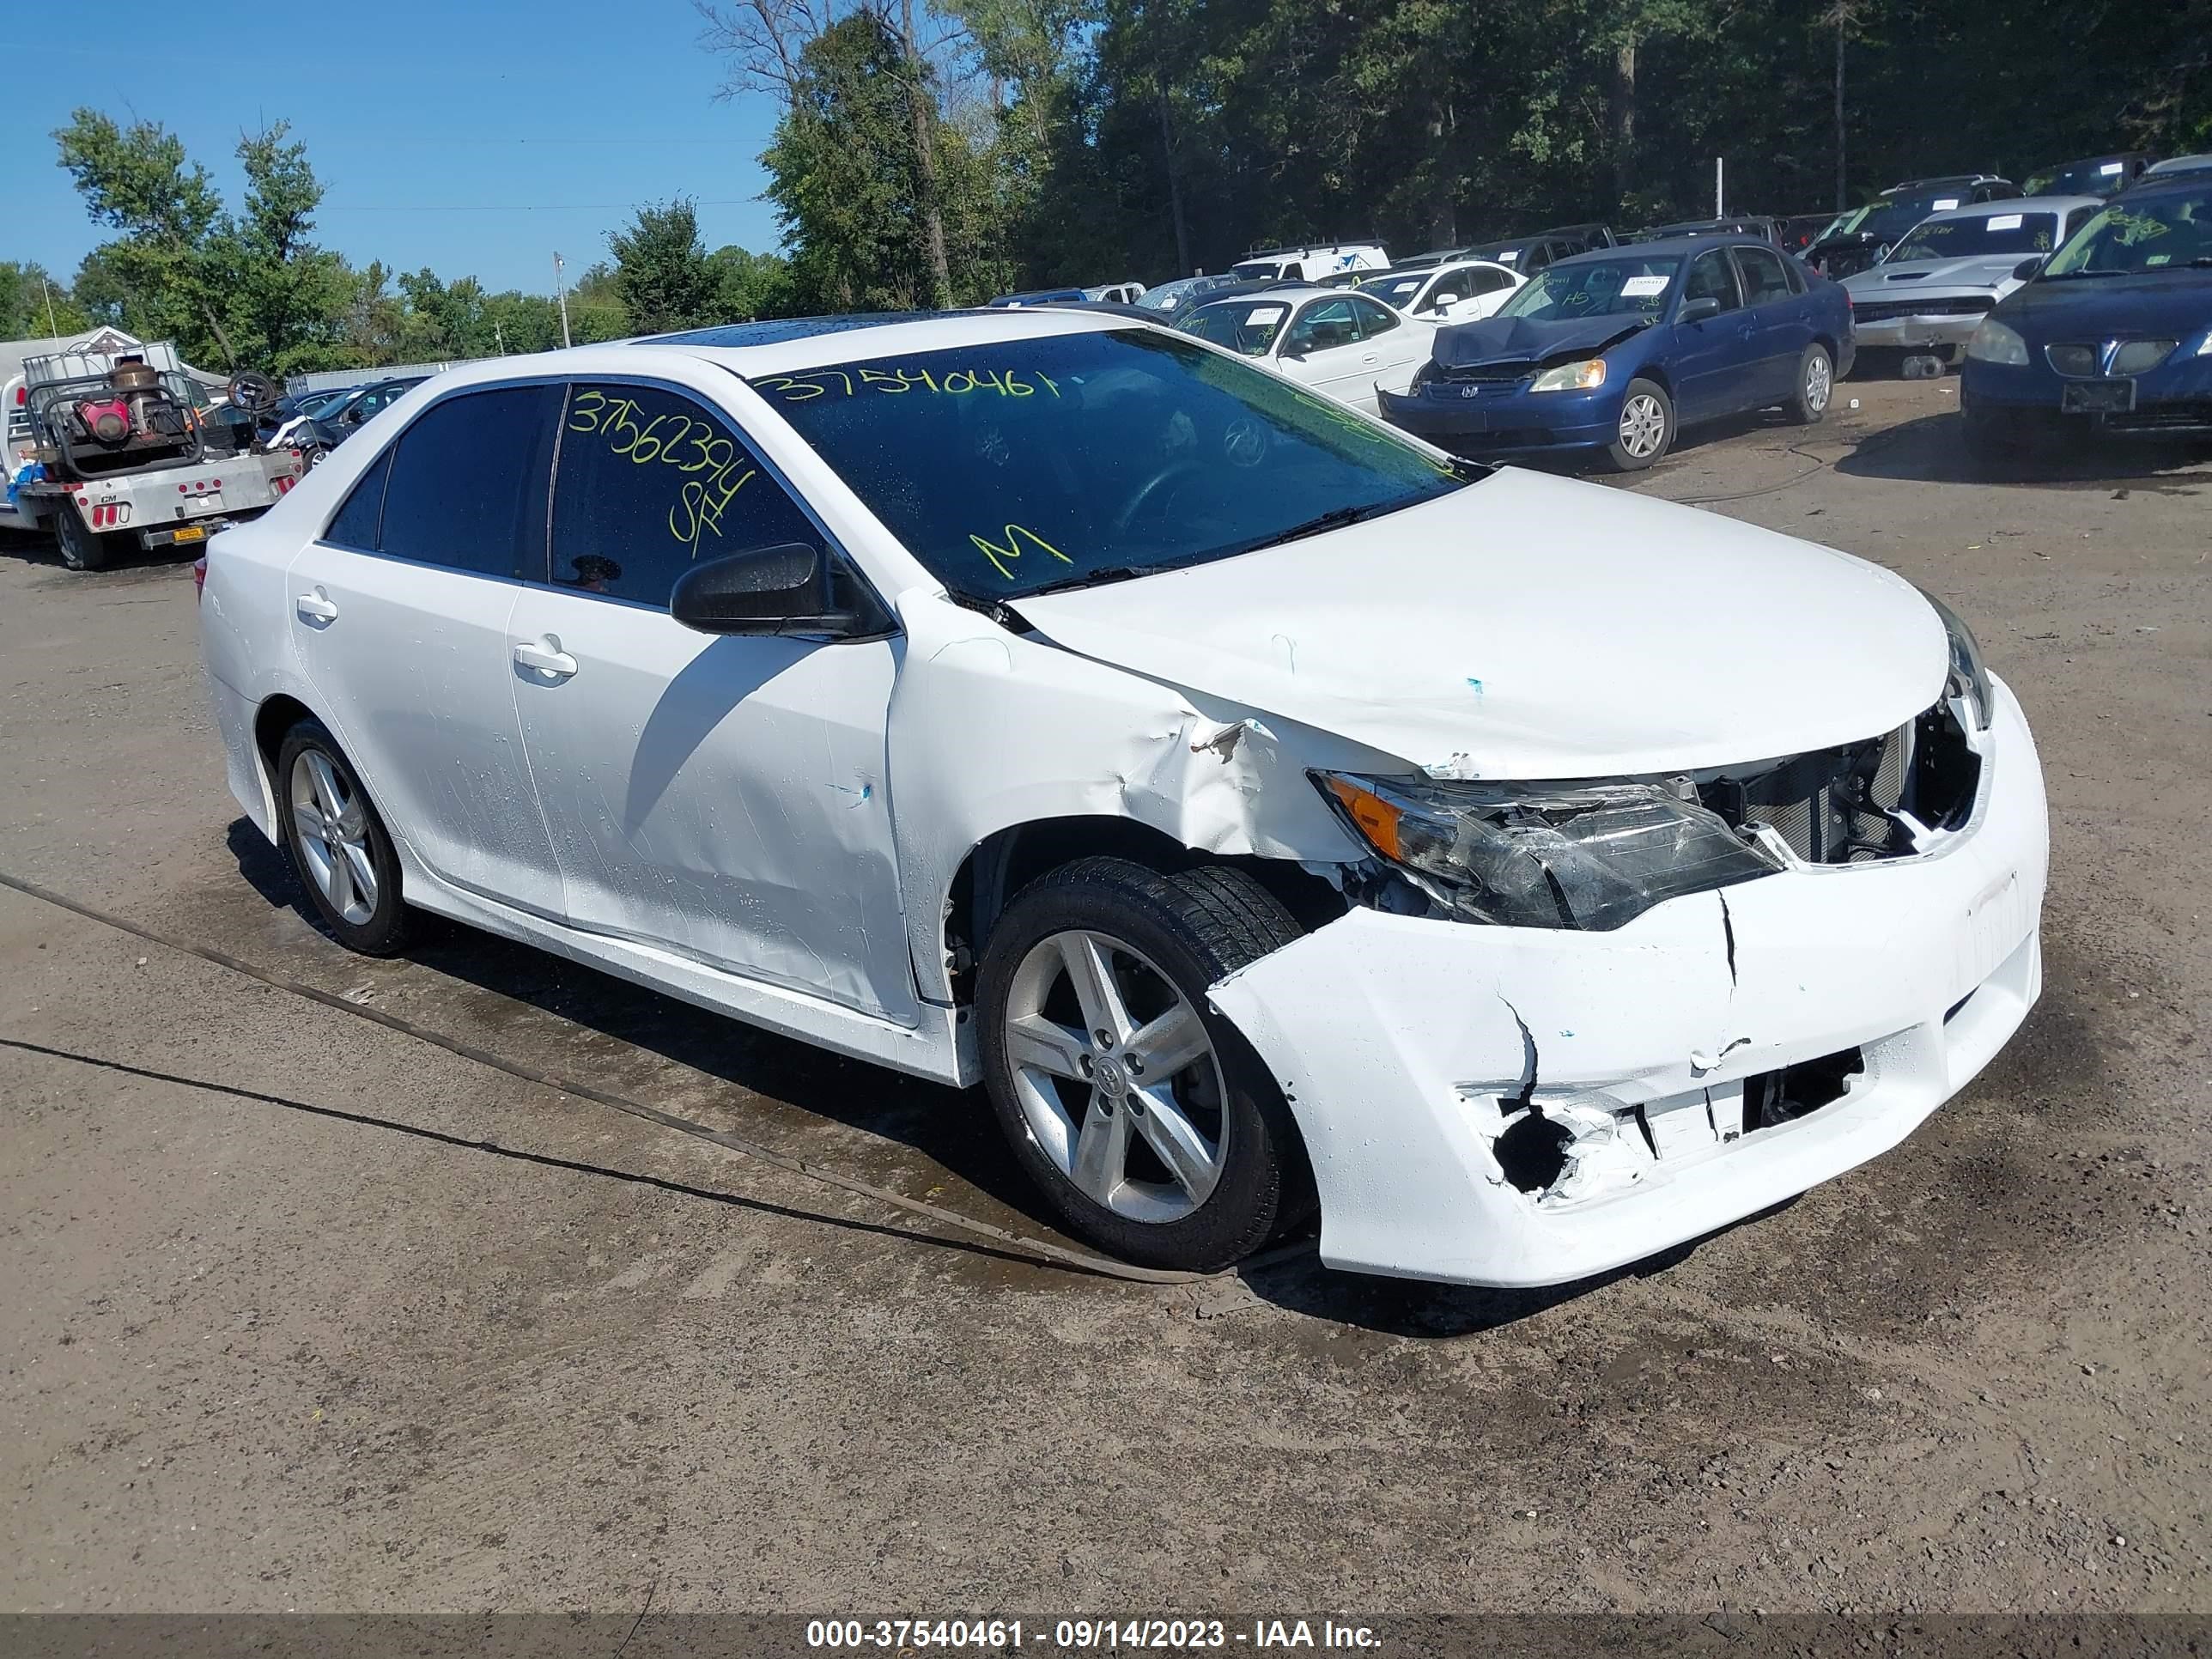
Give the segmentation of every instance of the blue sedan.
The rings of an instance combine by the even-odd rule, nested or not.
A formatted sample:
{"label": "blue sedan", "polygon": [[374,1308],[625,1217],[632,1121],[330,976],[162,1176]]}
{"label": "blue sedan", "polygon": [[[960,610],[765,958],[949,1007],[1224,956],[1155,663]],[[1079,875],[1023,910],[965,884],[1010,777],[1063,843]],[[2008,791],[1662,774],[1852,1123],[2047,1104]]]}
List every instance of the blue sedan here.
{"label": "blue sedan", "polygon": [[2107,434],[2161,437],[2212,434],[2212,173],[2148,182],[2118,197],[2041,264],[2023,264],[2033,277],[1990,313],[1969,341],[1960,388],[1966,445],[1978,457],[1995,458],[2032,439]]}
{"label": "blue sedan", "polygon": [[1556,262],[1521,289],[1493,318],[1439,330],[1433,355],[1405,395],[1380,394],[1380,410],[1391,422],[1455,453],[1474,457],[1519,453],[1601,452],[1621,471],[1647,468],[1668,452],[1680,426],[1777,404],[1805,423],[1821,420],[1855,351],[1849,301],[1839,288],[1754,238],[1702,236],[1601,250]]}

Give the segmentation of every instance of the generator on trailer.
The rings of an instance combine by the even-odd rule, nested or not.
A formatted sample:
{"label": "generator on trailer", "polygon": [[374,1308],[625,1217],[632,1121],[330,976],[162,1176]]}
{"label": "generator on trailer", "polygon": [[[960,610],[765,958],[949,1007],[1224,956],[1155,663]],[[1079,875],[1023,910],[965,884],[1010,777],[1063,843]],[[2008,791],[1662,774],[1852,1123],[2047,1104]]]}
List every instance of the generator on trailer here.
{"label": "generator on trailer", "polygon": [[275,404],[278,388],[264,376],[242,373],[228,383],[229,408],[203,408],[173,345],[150,343],[116,351],[70,350],[24,359],[22,378],[8,387],[7,496],[0,521],[52,533],[64,566],[79,571],[102,568],[123,549],[197,544],[228,525],[257,516],[291,488],[306,470],[303,454],[288,447],[270,449],[256,439],[253,417]]}

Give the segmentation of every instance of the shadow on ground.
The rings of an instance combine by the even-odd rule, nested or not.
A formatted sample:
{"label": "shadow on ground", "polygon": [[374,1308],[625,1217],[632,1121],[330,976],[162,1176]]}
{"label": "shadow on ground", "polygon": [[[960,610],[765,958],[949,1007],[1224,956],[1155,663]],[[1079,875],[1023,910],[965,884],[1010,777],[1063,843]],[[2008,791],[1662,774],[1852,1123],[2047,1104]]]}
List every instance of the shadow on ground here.
{"label": "shadow on ground", "polygon": [[2206,468],[2207,446],[2094,438],[2085,430],[2079,441],[2037,447],[1996,463],[1980,461],[1966,451],[1960,416],[1948,410],[1874,432],[1833,465],[1845,476],[1914,482],[2005,484],[2075,490],[2114,488],[2164,495],[2195,495],[2212,483],[2212,469]]}

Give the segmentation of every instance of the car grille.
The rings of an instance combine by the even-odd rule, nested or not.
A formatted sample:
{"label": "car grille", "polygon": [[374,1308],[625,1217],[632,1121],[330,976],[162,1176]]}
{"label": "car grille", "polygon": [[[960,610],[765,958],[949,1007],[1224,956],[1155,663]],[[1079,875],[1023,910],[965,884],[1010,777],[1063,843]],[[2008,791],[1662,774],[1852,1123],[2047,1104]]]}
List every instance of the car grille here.
{"label": "car grille", "polygon": [[2107,372],[2103,366],[2103,352],[2109,349],[2112,353],[2110,374],[2120,376],[2140,374],[2157,367],[2175,350],[2179,342],[2172,339],[2108,342],[2104,344],[2074,343],[2048,345],[2044,354],[2051,368],[2062,375],[2075,378],[2094,378]]}
{"label": "car grille", "polygon": [[1699,800],[1736,829],[1767,825],[1800,860],[1814,864],[1847,864],[1905,856],[1915,852],[1914,823],[1935,830],[1955,829],[1969,817],[1979,777],[1979,763],[1948,704],[1939,704],[1893,732],[1858,743],[1801,755],[1698,785]]}
{"label": "car grille", "polygon": [[2179,341],[2168,339],[2133,341],[2120,344],[2113,357],[2112,372],[2118,375],[2140,374],[2155,368],[2176,349]]}
{"label": "car grille", "polygon": [[1984,315],[1994,307],[1994,297],[1964,296],[1956,298],[1855,302],[1853,308],[1854,319],[1860,323],[1883,321],[1899,318],[1934,315]]}
{"label": "car grille", "polygon": [[1536,364],[1529,360],[1486,363],[1470,366],[1440,366],[1434,379],[1442,381],[1455,383],[1473,382],[1484,384],[1509,383],[1524,379],[1534,372]]}

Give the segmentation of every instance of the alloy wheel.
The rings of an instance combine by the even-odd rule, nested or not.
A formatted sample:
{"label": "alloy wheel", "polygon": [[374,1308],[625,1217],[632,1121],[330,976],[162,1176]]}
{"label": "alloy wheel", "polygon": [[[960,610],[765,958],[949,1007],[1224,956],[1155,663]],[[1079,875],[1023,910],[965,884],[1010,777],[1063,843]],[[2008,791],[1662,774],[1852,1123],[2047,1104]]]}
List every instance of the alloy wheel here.
{"label": "alloy wheel", "polygon": [[1031,1138],[1060,1173],[1091,1200],[1127,1219],[1158,1224],[1180,1220],[1204,1205],[1219,1180],[1229,1150],[1222,1070],[1197,1010],[1158,967],[1127,945],[1098,932],[1071,931],[1048,935],[1028,951],[1012,976],[1005,1017],[1006,1054],[1012,1089]]}
{"label": "alloy wheel", "polygon": [[349,788],[327,756],[311,749],[299,753],[291,770],[289,790],[295,836],[310,880],[336,914],[354,926],[366,925],[376,910],[379,888],[368,835],[368,816],[358,793]]}
{"label": "alloy wheel", "polygon": [[1828,360],[1824,354],[1815,352],[1810,358],[1806,369],[1803,391],[1806,407],[1816,416],[1824,411],[1831,398],[1832,388],[1832,372]]}
{"label": "alloy wheel", "polygon": [[1664,440],[1667,417],[1657,399],[1649,393],[1638,393],[1625,401],[1619,425],[1619,437],[1621,447],[1630,456],[1640,460],[1656,455]]}

